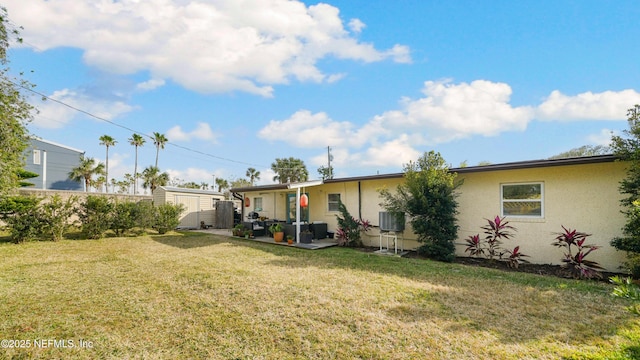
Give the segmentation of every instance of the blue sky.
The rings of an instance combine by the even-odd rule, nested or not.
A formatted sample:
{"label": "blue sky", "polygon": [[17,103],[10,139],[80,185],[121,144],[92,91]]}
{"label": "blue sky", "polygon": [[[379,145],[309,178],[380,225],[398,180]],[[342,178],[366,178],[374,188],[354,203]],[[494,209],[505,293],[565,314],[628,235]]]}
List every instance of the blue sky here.
{"label": "blue sky", "polygon": [[[24,71],[40,93],[109,121],[101,121],[53,101],[31,100],[41,110],[29,127],[32,134],[85,151],[87,155],[104,162],[105,150],[97,138],[106,133],[119,142],[109,150],[109,175],[118,179],[133,171],[134,149],[127,141],[133,130],[145,135],[160,131],[170,142],[160,153],[159,167],[178,180],[212,183],[214,176],[228,179],[243,178],[249,166],[261,172],[260,184],[272,183],[271,163],[278,157],[298,157],[305,162],[312,178],[318,178],[317,168],[326,164],[327,145],[331,147],[337,177],[399,172],[405,163],[432,149],[439,152],[454,166],[488,161],[494,163],[546,158],[578,146],[607,144],[611,134],[626,129],[626,110],[640,102],[639,6],[633,1],[377,1],[339,0],[326,2],[270,0],[157,0],[137,1],[49,0],[4,0],[11,22],[23,27],[24,44],[14,46],[10,53],[12,71]],[[139,169],[153,164],[156,150],[150,138],[139,151]]]}

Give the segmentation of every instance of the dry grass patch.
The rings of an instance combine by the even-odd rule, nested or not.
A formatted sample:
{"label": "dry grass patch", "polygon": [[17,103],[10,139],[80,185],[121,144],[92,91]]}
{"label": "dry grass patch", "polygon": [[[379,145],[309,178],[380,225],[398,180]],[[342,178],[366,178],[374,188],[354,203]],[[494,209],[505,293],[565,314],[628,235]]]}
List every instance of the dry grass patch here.
{"label": "dry grass patch", "polygon": [[611,287],[603,283],[573,281],[412,259],[387,258],[343,248],[309,251],[200,234],[175,234],[163,236],[0,245],[0,313],[9,315],[0,320],[0,332],[4,339],[83,339],[93,342],[93,348],[49,348],[1,349],[6,357],[81,358],[196,358],[333,359],[356,358],[381,359],[452,358],[460,359],[585,358],[622,358],[639,350],[633,347],[640,336],[640,323],[623,310],[626,303],[610,297]]}

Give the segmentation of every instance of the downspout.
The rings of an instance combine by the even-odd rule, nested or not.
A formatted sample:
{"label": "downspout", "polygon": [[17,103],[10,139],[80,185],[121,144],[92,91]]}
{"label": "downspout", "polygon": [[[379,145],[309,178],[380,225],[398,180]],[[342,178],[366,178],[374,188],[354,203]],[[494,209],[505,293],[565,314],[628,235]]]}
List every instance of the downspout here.
{"label": "downspout", "polygon": [[300,187],[297,187],[296,194],[296,243],[300,244]]}
{"label": "downspout", "polygon": [[47,154],[46,150],[42,150],[43,154],[43,168],[42,173],[43,171],[42,185],[42,189],[45,190],[47,189],[46,183],[47,179]]}
{"label": "downspout", "polygon": [[362,182],[358,181],[358,218],[361,219],[362,219],[362,208],[361,191],[361,183]]}

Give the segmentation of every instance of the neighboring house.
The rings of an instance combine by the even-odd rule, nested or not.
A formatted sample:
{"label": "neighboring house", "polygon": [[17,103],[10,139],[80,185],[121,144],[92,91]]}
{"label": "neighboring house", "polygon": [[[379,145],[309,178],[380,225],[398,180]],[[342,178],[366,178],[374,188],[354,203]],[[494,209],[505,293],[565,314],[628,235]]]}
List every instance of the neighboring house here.
{"label": "neighboring house", "polygon": [[[450,169],[465,183],[458,189],[458,238],[457,255],[466,257],[464,244],[466,237],[479,233],[483,236],[481,226],[486,225],[486,219],[503,215],[517,230],[513,239],[504,241],[504,249],[519,246],[521,251],[530,256],[529,262],[545,264],[560,264],[564,251],[551,245],[557,232],[562,231],[562,226],[593,234],[586,241],[602,247],[589,255],[589,259],[596,261],[610,271],[618,271],[626,256],[609,245],[611,239],[620,235],[625,222],[620,203],[619,183],[626,175],[626,164],[617,160],[612,154],[588,157],[518,162]],[[309,197],[309,207],[302,214],[305,220],[311,222],[326,222],[330,231],[335,231],[337,225],[338,203],[343,202],[353,217],[369,220],[373,225],[379,225],[380,199],[378,190],[384,187],[393,191],[403,180],[403,173],[334,179],[312,183],[300,190]],[[244,216],[254,210],[262,216],[289,222],[295,221],[297,188],[301,184],[279,184],[240,188],[230,190],[245,199]],[[404,233],[400,234],[405,249],[414,249],[420,246],[408,222]],[[365,245],[380,246],[379,229],[375,228],[364,235]]]}
{"label": "neighboring house", "polygon": [[163,186],[154,189],[153,198],[154,205],[159,205],[167,203],[180,204],[184,205],[184,210],[180,217],[180,221],[179,228],[189,228],[193,229],[200,228],[201,223],[207,226],[215,226],[215,203],[224,199],[224,195],[216,191]]}
{"label": "neighboring house", "polygon": [[38,138],[30,140],[30,144],[25,152],[25,170],[37,173],[38,177],[27,179],[26,181],[34,184],[36,189],[55,190],[84,190],[84,182],[69,180],[69,174],[73,169],[79,165],[80,159],[84,152],[67,146],[58,144]]}

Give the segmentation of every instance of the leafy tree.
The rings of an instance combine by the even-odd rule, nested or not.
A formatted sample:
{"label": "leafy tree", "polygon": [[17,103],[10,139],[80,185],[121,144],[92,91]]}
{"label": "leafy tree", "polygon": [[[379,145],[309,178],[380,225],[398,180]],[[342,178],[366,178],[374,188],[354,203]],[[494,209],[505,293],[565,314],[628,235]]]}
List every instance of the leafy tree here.
{"label": "leafy tree", "polygon": [[627,217],[627,221],[623,229],[623,236],[613,239],[611,243],[616,249],[626,251],[628,255],[628,259],[627,266],[634,277],[640,277],[640,105],[636,105],[632,108],[628,109],[628,121],[629,129],[624,131],[626,137],[616,136],[612,136],[612,143],[611,147],[613,151],[620,159],[628,162],[626,178],[621,181],[619,189],[621,193],[627,196],[620,201],[625,209],[623,212]]}
{"label": "leafy tree", "polygon": [[333,179],[333,167],[331,166],[327,167],[323,166],[320,166],[317,171],[320,175],[322,179],[322,180]]}
{"label": "leafy tree", "polygon": [[138,147],[144,146],[145,140],[141,135],[134,133],[131,138],[128,139],[130,144],[131,145],[135,147],[135,153],[134,172],[134,176],[133,174],[134,180],[134,192],[133,190],[134,196],[137,192],[137,181],[138,175],[137,171],[138,161]]}
{"label": "leafy tree", "polygon": [[271,168],[277,175],[272,178],[282,184],[286,183],[307,181],[309,176],[306,166],[302,160],[292,157],[287,158],[276,158],[275,162],[271,164]]}
{"label": "leafy tree", "polygon": [[418,249],[421,253],[440,261],[453,261],[455,254],[455,243],[458,228],[456,224],[457,204],[455,190],[461,183],[456,180],[457,174],[451,173],[445,161],[438,152],[431,151],[422,156],[415,162],[411,162],[404,167],[404,182],[397,186],[395,194],[387,189],[379,190],[382,201],[381,205],[388,211],[395,215],[405,214],[409,215],[413,230],[418,236],[418,241],[424,244]]}
{"label": "leafy tree", "polygon": [[251,186],[254,186],[255,180],[260,180],[260,171],[258,171],[254,168],[251,167],[247,169],[246,174],[246,175],[249,179]]}
{"label": "leafy tree", "polygon": [[160,149],[164,149],[165,145],[168,141],[164,134],[160,134],[159,132],[154,132],[153,142],[156,147],[156,152],[155,167],[158,168],[158,159],[159,151]]}
{"label": "leafy tree", "polygon": [[95,158],[86,158],[82,155],[80,159],[80,163],[77,167],[73,168],[69,174],[69,179],[76,181],[84,181],[85,185],[85,191],[88,191],[91,185],[92,181],[92,177],[95,175],[100,175],[104,174],[104,164],[100,163],[96,164]]}
{"label": "leafy tree", "polygon": [[166,172],[161,173],[158,167],[150,166],[143,170],[142,176],[143,180],[143,186],[145,189],[149,188],[152,194],[155,189],[159,186],[165,186],[169,181],[170,177],[168,173]]}
{"label": "leafy tree", "polygon": [[108,135],[103,135],[99,138],[100,142],[100,145],[104,145],[106,148],[106,157],[105,176],[106,180],[105,185],[105,189],[108,194],[108,185],[109,179],[108,172],[109,162],[108,164],[109,147],[114,146],[117,142],[114,138]]}
{"label": "leafy tree", "polygon": [[576,157],[583,157],[590,156],[603,155],[607,154],[611,152],[611,148],[607,146],[601,145],[585,145],[580,147],[571,149],[571,150],[555,155],[548,159],[558,159]]}
{"label": "leafy tree", "polygon": [[[19,179],[18,174],[24,164],[23,153],[28,146],[29,138],[26,124],[32,120],[32,113],[35,109],[20,91],[21,88],[29,89],[35,86],[26,81],[9,75],[10,71],[7,53],[11,36],[15,38],[19,35],[19,31],[10,25],[6,8],[0,6],[0,150],[0,195],[18,186]],[[17,41],[22,41],[18,36]]]}
{"label": "leafy tree", "polygon": [[17,173],[19,181],[19,186],[22,187],[27,187],[34,186],[34,184],[29,182],[25,181],[24,180],[37,177],[39,176],[39,174],[29,171],[23,169],[19,169]]}
{"label": "leafy tree", "polygon": [[195,189],[199,189],[201,188],[200,184],[195,183],[197,182],[190,181],[192,182],[188,182],[178,185],[178,187],[184,188]]}

